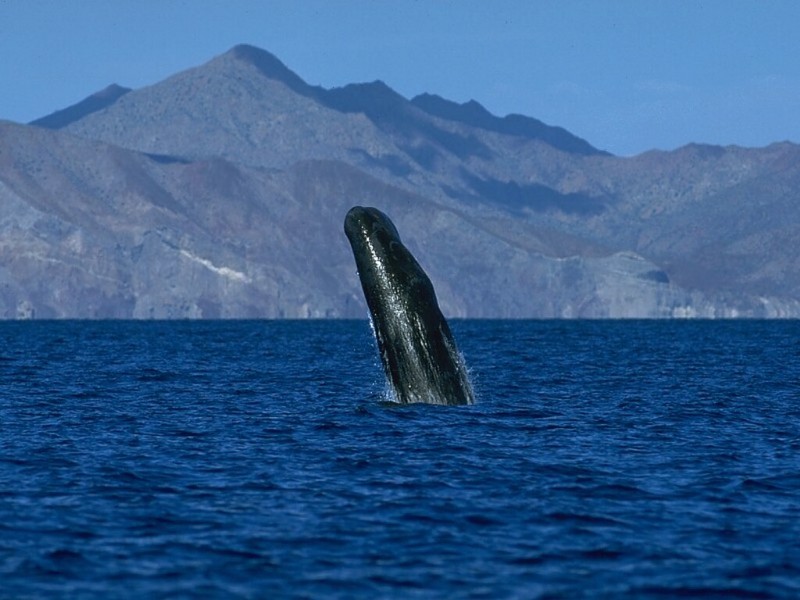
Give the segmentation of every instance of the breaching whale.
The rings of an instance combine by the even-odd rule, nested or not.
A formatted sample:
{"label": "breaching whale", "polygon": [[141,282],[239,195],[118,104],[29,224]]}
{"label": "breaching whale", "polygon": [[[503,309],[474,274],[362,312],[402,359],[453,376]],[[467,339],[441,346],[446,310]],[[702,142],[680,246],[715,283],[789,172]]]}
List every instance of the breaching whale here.
{"label": "breaching whale", "polygon": [[458,351],[449,327],[440,310],[431,281],[411,253],[403,244],[396,228],[388,216],[375,208],[356,206],[347,213],[344,224],[345,233],[352,247],[360,280],[372,320],[373,328],[383,366],[397,401],[401,403],[418,402],[449,405],[473,404],[474,396],[465,365]]}

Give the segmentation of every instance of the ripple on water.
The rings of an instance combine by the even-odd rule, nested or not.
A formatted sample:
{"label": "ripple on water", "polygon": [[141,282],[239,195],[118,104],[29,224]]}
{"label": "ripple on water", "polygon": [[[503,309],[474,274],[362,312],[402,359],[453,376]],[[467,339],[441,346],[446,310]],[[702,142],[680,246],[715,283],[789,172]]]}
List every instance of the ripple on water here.
{"label": "ripple on water", "polygon": [[109,597],[124,592],[135,597],[226,596],[257,597],[267,590],[276,597],[671,597],[680,596],[789,598],[800,595],[800,515],[798,511],[800,426],[794,390],[800,363],[785,358],[796,355],[800,324],[462,322],[451,324],[476,380],[478,404],[467,407],[404,406],[381,402],[384,380],[366,322],[68,323],[0,324],[0,580],[8,597]]}

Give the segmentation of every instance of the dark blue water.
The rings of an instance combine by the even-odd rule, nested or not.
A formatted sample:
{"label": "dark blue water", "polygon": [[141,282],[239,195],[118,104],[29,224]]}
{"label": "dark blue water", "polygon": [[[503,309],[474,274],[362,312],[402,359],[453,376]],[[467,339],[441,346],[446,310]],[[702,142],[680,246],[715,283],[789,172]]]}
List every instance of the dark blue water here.
{"label": "dark blue water", "polygon": [[208,597],[377,598],[716,597],[791,598],[800,596],[800,322],[452,322],[453,331],[470,367],[479,401],[470,407],[400,406],[385,403],[383,378],[367,322],[0,322],[0,598]]}

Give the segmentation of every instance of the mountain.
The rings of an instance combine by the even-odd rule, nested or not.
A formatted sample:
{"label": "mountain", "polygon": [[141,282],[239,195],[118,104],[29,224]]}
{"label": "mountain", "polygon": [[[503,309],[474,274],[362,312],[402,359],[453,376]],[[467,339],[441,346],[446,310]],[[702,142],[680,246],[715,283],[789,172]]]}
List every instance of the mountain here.
{"label": "mountain", "polygon": [[800,147],[786,142],[759,149],[690,145],[672,152],[650,152],[631,158],[614,157],[563,129],[521,115],[495,117],[475,101],[459,104],[428,93],[408,100],[380,81],[326,89],[308,84],[273,55],[251,46],[238,46],[206,63],[139,90],[111,87],[78,104],[27,125],[0,123],[0,318],[97,318],[364,317],[367,312],[342,224],[345,213],[354,204],[374,205],[387,212],[433,281],[445,314],[466,317],[800,317],[800,268],[796,225],[800,209]]}
{"label": "mountain", "polygon": [[132,89],[112,84],[100,91],[93,94],[76,104],[36,120],[30,124],[53,129],[60,129],[93,113],[108,107]]}
{"label": "mountain", "polygon": [[412,104],[432,115],[451,121],[459,122],[478,128],[513,136],[544,141],[554,148],[575,154],[590,155],[602,153],[584,140],[577,137],[562,128],[549,126],[533,118],[514,114],[501,118],[494,116],[475,100],[460,104],[447,100],[436,95],[425,93],[417,96],[411,100]]}

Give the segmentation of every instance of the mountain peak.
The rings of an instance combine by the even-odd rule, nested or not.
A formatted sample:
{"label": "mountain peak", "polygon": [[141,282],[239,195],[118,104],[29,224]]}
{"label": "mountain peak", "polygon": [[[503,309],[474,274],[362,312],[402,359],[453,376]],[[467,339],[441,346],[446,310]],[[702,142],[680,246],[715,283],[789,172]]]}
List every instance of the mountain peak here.
{"label": "mountain peak", "polygon": [[59,110],[31,122],[30,125],[53,129],[60,129],[93,113],[104,109],[113,104],[120,98],[132,90],[116,84],[112,84],[79,102],[64,109]]}
{"label": "mountain peak", "polygon": [[372,82],[349,84],[343,87],[327,90],[326,97],[328,104],[346,112],[357,110],[361,110],[366,106],[378,104],[387,107],[405,103],[407,100],[381,80],[376,80]]}
{"label": "mountain peak", "polygon": [[290,69],[274,55],[267,51],[248,44],[241,44],[233,47],[226,55],[242,62],[253,66],[268,78],[280,81],[296,92],[307,95],[310,87],[305,81]]}
{"label": "mountain peak", "polygon": [[93,97],[98,98],[115,100],[117,99],[131,90],[131,88],[127,88],[114,83],[113,83],[93,95]]}
{"label": "mountain peak", "polygon": [[435,94],[425,93],[414,97],[411,101],[416,107],[436,117],[459,122],[486,130],[509,135],[541,140],[556,148],[566,152],[587,155],[607,153],[597,149],[584,140],[559,127],[550,126],[534,118],[513,114],[501,118],[494,115],[474,99],[462,104],[445,99]]}

